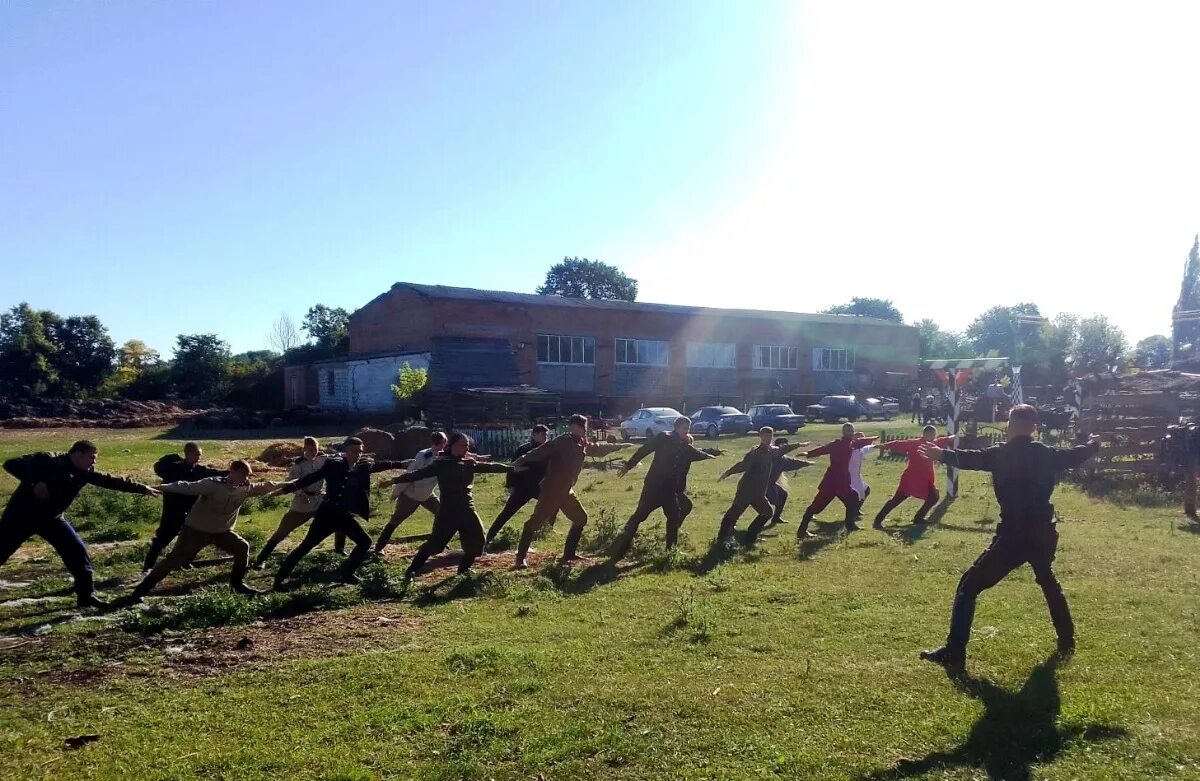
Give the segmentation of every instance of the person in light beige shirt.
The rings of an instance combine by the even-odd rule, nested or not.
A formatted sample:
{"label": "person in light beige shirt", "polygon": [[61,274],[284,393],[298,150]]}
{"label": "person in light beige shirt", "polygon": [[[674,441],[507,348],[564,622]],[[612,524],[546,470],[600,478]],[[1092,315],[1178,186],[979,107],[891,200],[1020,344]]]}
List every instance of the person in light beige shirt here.
{"label": "person in light beige shirt", "polygon": [[231,587],[240,594],[255,595],[261,592],[246,585],[244,579],[249,564],[249,543],[233,531],[243,505],[249,498],[273,493],[291,484],[279,482],[250,483],[251,469],[247,461],[237,460],[230,464],[229,477],[213,477],[193,482],[166,483],[158,488],[161,492],[189,495],[199,497],[187,516],[174,548],[137,585],[128,598],[128,602],[138,602],[150,592],[157,583],[206,547],[212,545],[232,555],[234,559],[230,577]]}
{"label": "person in light beige shirt", "polygon": [[[261,570],[265,568],[266,562],[275,548],[295,530],[312,519],[321,503],[324,480],[312,484],[297,492],[288,511],[283,515],[276,530],[266,542],[255,559],[254,567]],[[290,468],[288,476],[289,481],[297,480],[319,470],[325,463],[325,457],[316,438],[310,436],[303,439],[303,454],[295,459]]]}

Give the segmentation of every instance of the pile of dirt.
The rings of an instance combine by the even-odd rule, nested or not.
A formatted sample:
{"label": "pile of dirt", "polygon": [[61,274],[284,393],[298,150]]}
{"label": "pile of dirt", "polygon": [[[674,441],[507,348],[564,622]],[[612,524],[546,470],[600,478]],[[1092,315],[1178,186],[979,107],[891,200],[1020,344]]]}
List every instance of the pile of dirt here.
{"label": "pile of dirt", "polygon": [[294,459],[302,454],[303,450],[302,441],[280,441],[271,444],[262,451],[256,460],[273,467],[288,467]]}
{"label": "pile of dirt", "polygon": [[396,458],[395,451],[396,439],[390,432],[368,427],[359,430],[353,435],[363,441],[363,452],[381,460],[388,460]]}
{"label": "pile of dirt", "polygon": [[22,400],[0,397],[0,428],[19,429],[77,427],[130,428],[171,426],[203,414],[206,410],[189,408],[173,402],[111,399],[70,400],[45,398]]}
{"label": "pile of dirt", "polygon": [[405,428],[397,431],[394,438],[394,458],[402,460],[411,459],[420,451],[430,446],[431,429],[419,425]]}

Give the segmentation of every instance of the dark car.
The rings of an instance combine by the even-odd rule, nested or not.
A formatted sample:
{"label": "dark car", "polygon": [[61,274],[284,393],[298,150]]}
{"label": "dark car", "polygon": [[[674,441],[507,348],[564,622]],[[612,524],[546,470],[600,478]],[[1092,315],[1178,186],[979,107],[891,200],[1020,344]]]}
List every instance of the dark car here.
{"label": "dark car", "polygon": [[863,407],[857,400],[855,396],[826,396],[817,403],[806,408],[806,417],[808,421],[822,421],[828,423],[836,422],[844,418],[854,422],[865,416]]}
{"label": "dark car", "polygon": [[806,424],[804,416],[794,413],[789,405],[773,403],[752,406],[748,411],[753,428],[760,428],[767,425],[778,431],[786,431],[790,434],[794,434]]}
{"label": "dark car", "polygon": [[726,433],[747,434],[753,427],[750,416],[732,407],[713,406],[700,408],[690,415],[693,432],[713,438]]}

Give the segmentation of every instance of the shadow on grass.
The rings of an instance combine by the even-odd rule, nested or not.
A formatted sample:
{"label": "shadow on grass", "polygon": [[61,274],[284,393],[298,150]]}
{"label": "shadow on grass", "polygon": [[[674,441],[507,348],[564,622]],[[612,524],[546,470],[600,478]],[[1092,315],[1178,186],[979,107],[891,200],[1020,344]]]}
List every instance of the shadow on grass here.
{"label": "shadow on grass", "polygon": [[731,560],[744,550],[738,541],[733,537],[724,539],[720,538],[715,539],[706,553],[696,561],[691,570],[697,577],[706,575],[721,565]]}
{"label": "shadow on grass", "polygon": [[982,702],[984,710],[961,745],[949,750],[933,752],[919,759],[902,759],[894,767],[860,776],[860,781],[878,781],[919,777],[936,772],[940,775],[957,768],[981,769],[993,781],[1030,781],[1033,777],[1033,766],[1052,762],[1072,744],[1098,742],[1122,738],[1128,734],[1124,727],[1092,724],[1059,724],[1061,701],[1057,678],[1058,656],[1052,656],[1034,668],[1022,687],[1015,691],[1003,688],[986,679],[964,674],[947,673],[961,692]]}
{"label": "shadow on grass", "polygon": [[1200,535],[1200,521],[1189,519],[1178,525],[1179,530],[1189,533]]}
{"label": "shadow on grass", "polygon": [[[940,525],[956,498],[947,496],[933,508],[926,518],[924,523],[913,523],[904,528],[890,530],[893,535],[902,539],[911,544],[922,538],[935,523]],[[946,526],[946,528],[957,528],[959,527]]]}
{"label": "shadow on grass", "polygon": [[836,542],[843,537],[844,521],[832,522],[821,522],[815,519],[810,526],[816,536],[808,538],[798,538],[796,558],[800,561],[806,561],[812,558],[823,549]]}

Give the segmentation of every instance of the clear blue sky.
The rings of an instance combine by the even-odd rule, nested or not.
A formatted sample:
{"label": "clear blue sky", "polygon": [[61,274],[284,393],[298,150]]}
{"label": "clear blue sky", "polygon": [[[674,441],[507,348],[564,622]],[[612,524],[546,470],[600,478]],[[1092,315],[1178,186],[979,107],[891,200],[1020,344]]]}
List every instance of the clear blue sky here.
{"label": "clear blue sky", "polygon": [[[0,307],[24,301],[65,314],[97,314],[118,342],[137,337],[168,354],[176,333],[216,331],[238,351],[265,347],[270,323],[284,311],[297,320],[315,302],[355,309],[398,280],[530,291],[564,254],[598,258],[624,267],[642,282],[643,300],[813,310],[858,294],[891,296],[909,317],[932,316],[955,328],[989,305],[1033,298],[1047,311],[1108,312],[1136,338],[1165,330],[1185,254],[1200,223],[1191,23],[1181,19],[1044,12],[1035,3],[1004,17],[958,18],[960,5],[733,2],[221,3],[217,2],[13,2],[0,4]],[[1133,287],[1077,286],[1082,261],[1138,264]],[[929,290],[953,264],[968,287],[933,304]],[[1036,285],[994,279],[1018,258],[1046,275]],[[853,285],[812,284],[829,269],[853,270]]]}

